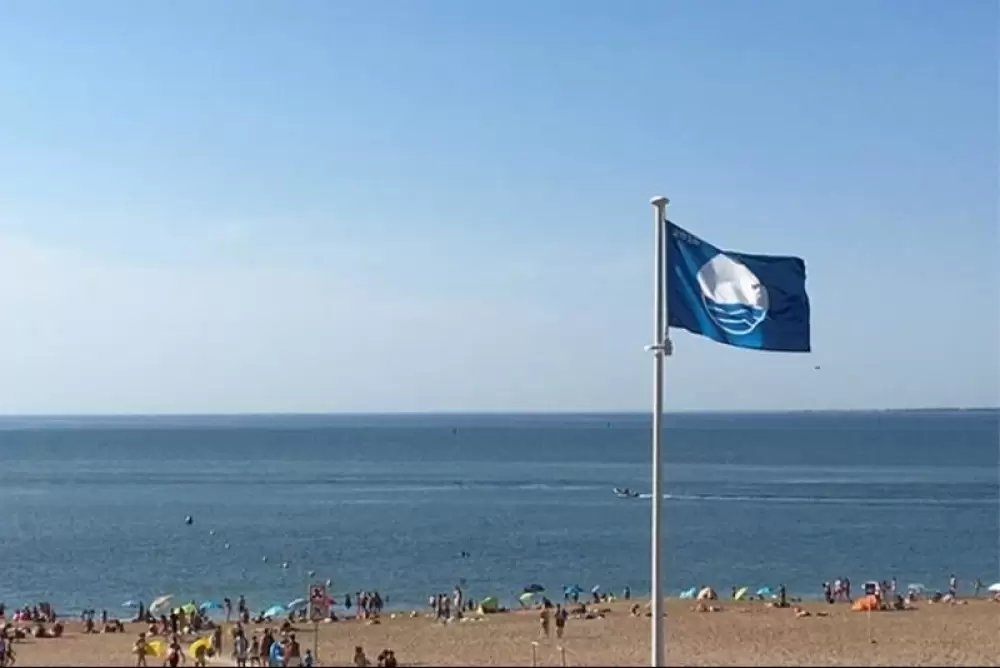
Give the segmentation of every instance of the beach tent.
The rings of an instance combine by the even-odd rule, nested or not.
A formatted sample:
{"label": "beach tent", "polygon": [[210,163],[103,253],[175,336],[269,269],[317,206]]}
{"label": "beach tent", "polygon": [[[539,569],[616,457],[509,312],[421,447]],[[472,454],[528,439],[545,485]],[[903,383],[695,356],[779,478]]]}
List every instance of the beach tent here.
{"label": "beach tent", "polygon": [[688,589],[681,592],[679,597],[682,599],[692,599],[697,595],[698,591],[696,587],[692,587]]}
{"label": "beach tent", "polygon": [[852,611],[879,611],[879,601],[877,597],[873,595],[867,595],[855,601],[852,605]]}
{"label": "beach tent", "polygon": [[734,596],[734,600],[742,600],[746,595],[748,591],[749,587],[743,587],[735,592]]}
{"label": "beach tent", "polygon": [[491,596],[483,598],[479,603],[479,613],[492,613],[497,611],[498,607],[498,598]]}

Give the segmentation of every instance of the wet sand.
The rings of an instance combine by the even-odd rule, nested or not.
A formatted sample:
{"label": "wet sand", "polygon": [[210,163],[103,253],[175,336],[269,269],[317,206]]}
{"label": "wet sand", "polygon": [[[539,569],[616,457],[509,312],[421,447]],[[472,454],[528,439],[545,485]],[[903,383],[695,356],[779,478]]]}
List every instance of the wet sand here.
{"label": "wet sand", "polygon": [[[852,612],[847,605],[806,604],[811,612],[827,612],[827,617],[796,618],[792,610],[768,608],[759,603],[716,602],[724,611],[701,613],[691,611],[691,601],[668,602],[667,655],[669,665],[933,665],[969,666],[1000,665],[1000,604],[973,600],[966,605],[921,604],[913,611],[871,613],[870,620],[866,613]],[[350,666],[354,645],[362,645],[373,664],[380,649],[393,648],[401,666],[532,666],[532,641],[538,641],[536,659],[539,666],[561,666],[560,646],[565,648],[565,665],[639,666],[649,664],[649,617],[630,617],[627,604],[620,602],[600,607],[611,609],[604,619],[585,620],[569,619],[564,640],[540,639],[537,612],[515,612],[490,615],[476,621],[443,625],[426,618],[386,617],[378,625],[355,620],[319,624],[318,642],[320,665]],[[141,626],[130,623],[127,634],[81,634],[77,623],[70,623],[63,638],[16,642],[17,666],[59,666],[134,665],[131,646]],[[307,623],[297,625],[297,636],[304,649],[313,647],[313,626]],[[216,665],[230,665],[228,632],[224,655],[212,662]],[[150,659],[150,666],[159,665],[160,660]]]}

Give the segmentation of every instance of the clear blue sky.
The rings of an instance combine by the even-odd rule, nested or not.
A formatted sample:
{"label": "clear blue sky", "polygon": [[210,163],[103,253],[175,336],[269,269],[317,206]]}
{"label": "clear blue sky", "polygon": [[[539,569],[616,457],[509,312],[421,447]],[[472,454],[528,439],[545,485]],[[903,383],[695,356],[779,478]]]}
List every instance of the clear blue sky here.
{"label": "clear blue sky", "polygon": [[672,219],[722,248],[805,257],[813,306],[814,354],[805,357],[734,350],[678,332],[667,372],[667,409],[768,409],[996,405],[1000,388],[997,3],[928,1],[448,2],[131,2],[7,0],[0,9],[0,413],[61,413],[647,409],[651,382],[651,230],[649,196],[669,195]]}

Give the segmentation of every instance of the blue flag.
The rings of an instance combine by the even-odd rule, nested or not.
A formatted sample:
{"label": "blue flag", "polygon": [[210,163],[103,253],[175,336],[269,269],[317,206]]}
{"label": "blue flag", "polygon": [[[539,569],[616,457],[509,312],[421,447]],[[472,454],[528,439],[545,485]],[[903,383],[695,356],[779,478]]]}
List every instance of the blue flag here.
{"label": "blue flag", "polygon": [[667,286],[668,324],[728,345],[769,351],[810,352],[810,308],[805,286],[805,262],[798,257],[754,255],[720,250],[667,221]]}

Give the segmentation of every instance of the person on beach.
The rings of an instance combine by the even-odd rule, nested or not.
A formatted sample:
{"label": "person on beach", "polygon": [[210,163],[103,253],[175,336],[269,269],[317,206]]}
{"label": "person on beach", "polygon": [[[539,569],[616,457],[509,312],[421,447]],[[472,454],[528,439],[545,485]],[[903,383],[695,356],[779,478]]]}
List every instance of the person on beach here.
{"label": "person on beach", "polygon": [[549,638],[550,636],[550,609],[547,607],[543,607],[539,615],[540,631],[540,637]]}
{"label": "person on beach", "polygon": [[235,637],[233,640],[233,655],[237,668],[243,668],[247,665],[248,651],[248,642],[242,629],[238,629]]}
{"label": "person on beach", "polygon": [[203,668],[207,667],[207,651],[204,643],[198,643],[194,651],[194,658],[195,662],[194,665],[199,668]]}
{"label": "person on beach", "polygon": [[301,664],[301,649],[294,633],[291,633],[288,638],[287,643],[283,651],[284,665],[289,668],[300,668]]}
{"label": "person on beach", "polygon": [[11,644],[6,635],[6,631],[5,632],[0,633],[0,668],[7,668],[14,665],[15,658]]}
{"label": "person on beach", "polygon": [[227,624],[231,621],[232,607],[232,602],[230,598],[226,597],[223,600],[223,605],[225,613],[225,620]]}
{"label": "person on beach", "polygon": [[957,579],[954,573],[952,573],[949,579],[948,592],[951,597],[954,598],[957,596]]}
{"label": "person on beach", "polygon": [[561,605],[557,605],[555,611],[555,617],[556,635],[558,639],[563,638],[564,631],[568,614],[565,608]]}
{"label": "person on beach", "polygon": [[168,647],[165,665],[171,668],[175,668],[182,663],[186,663],[186,658],[185,658],[180,644],[176,636],[173,636]]}
{"label": "person on beach", "polygon": [[250,645],[249,654],[249,662],[250,666],[261,666],[261,659],[260,661],[261,653],[260,642],[256,634],[253,634]]}
{"label": "person on beach", "polygon": [[310,649],[306,649],[302,662],[302,668],[314,668],[315,664],[315,659]]}
{"label": "person on beach", "polygon": [[147,666],[146,658],[148,651],[145,633],[139,633],[136,641],[133,646],[133,653],[136,658],[136,668]]}
{"label": "person on beach", "polygon": [[356,646],[355,649],[353,659],[353,665],[357,668],[366,668],[370,665],[362,646]]}

